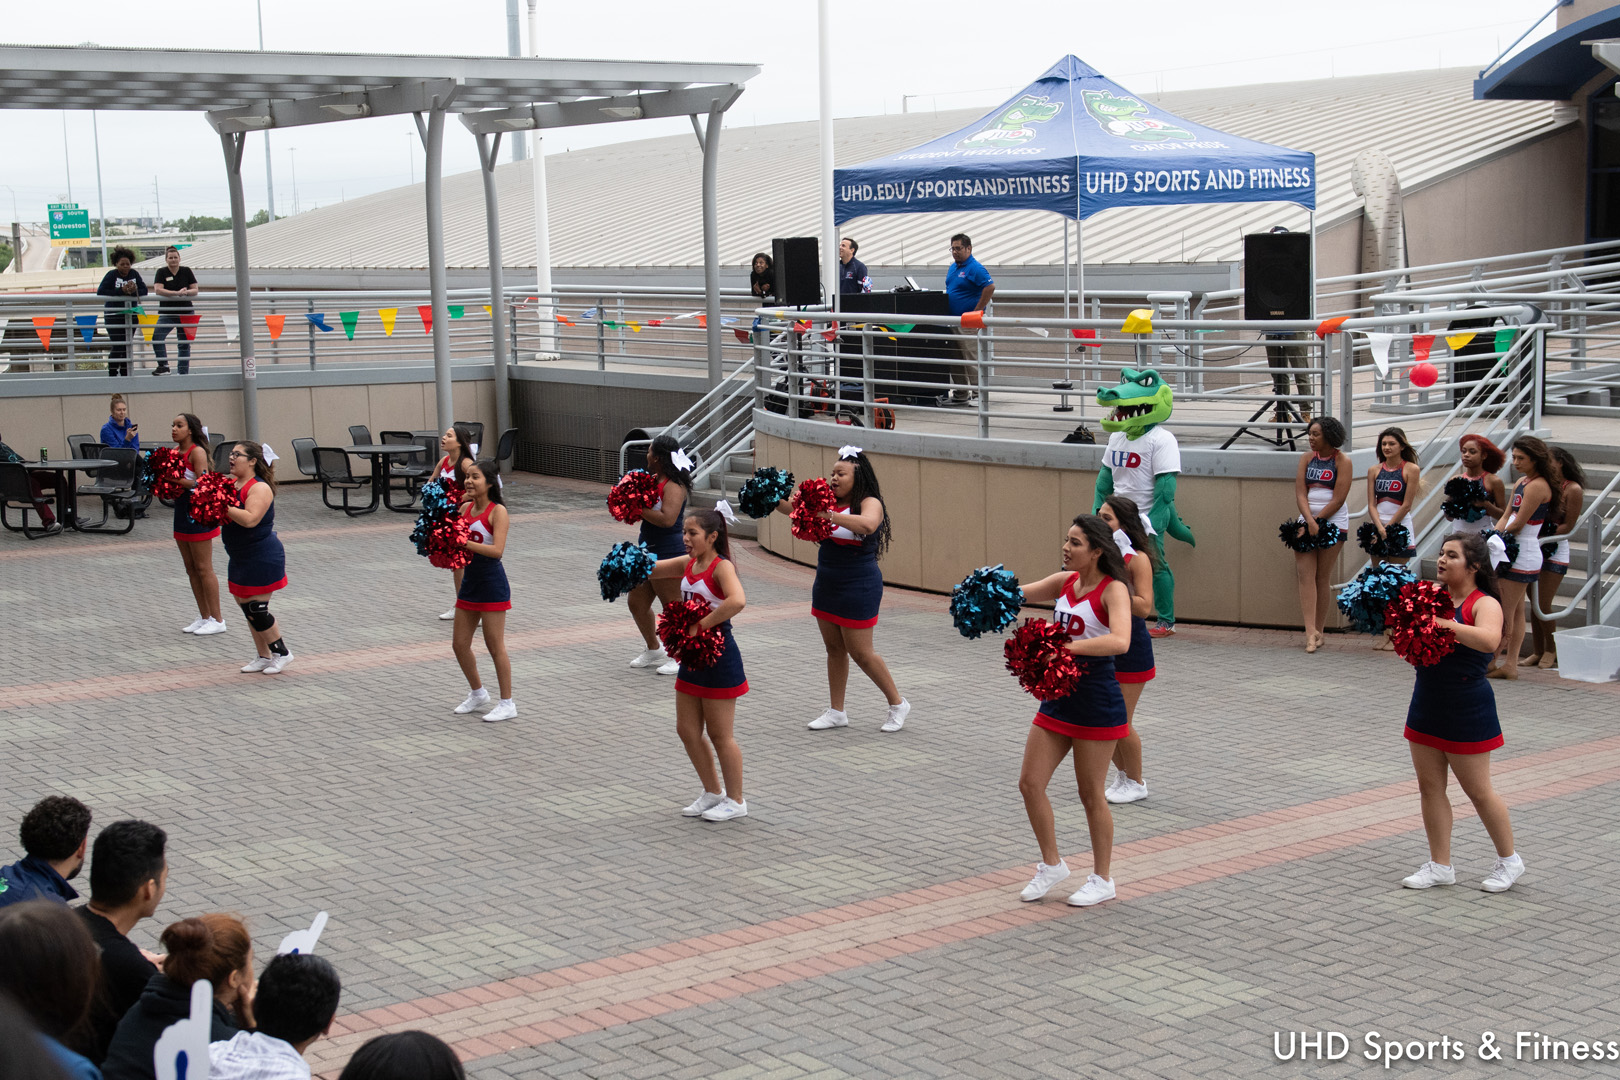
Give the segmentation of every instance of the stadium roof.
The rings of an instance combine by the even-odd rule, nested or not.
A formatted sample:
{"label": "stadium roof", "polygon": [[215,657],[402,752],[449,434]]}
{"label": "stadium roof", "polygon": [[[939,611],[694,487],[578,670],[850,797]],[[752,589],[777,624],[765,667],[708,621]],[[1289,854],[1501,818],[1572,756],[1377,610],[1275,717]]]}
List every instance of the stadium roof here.
{"label": "stadium roof", "polygon": [[[1473,70],[1453,69],[1166,93],[1152,100],[1188,119],[1250,138],[1316,153],[1320,229],[1345,220],[1362,206],[1349,181],[1353,159],[1364,148],[1386,152],[1408,193],[1568,126],[1545,102],[1473,100]],[[702,229],[697,207],[703,154],[690,133],[547,156],[553,265],[560,268],[701,267]],[[817,124],[803,123],[728,128],[721,143],[719,190],[721,262],[741,267],[773,237],[818,234]],[[248,233],[254,268],[424,268],[423,192],[420,185],[385,191],[256,227]],[[1305,213],[1281,204],[1112,209],[1086,223],[1087,264],[1237,261],[1243,233],[1279,223],[1303,229]],[[1063,228],[1056,215],[1032,211],[856,219],[843,232],[860,238],[862,260],[875,265],[943,265],[948,259],[946,236],[958,230],[974,235],[976,251],[996,266],[1060,266]],[[839,119],[835,160],[850,165],[920,143],[971,121],[978,109]],[[476,171],[444,178],[446,258],[449,267],[484,267],[487,257],[480,176]],[[534,254],[528,162],[498,167],[503,260],[509,266],[533,265]],[[200,268],[230,267],[230,245],[213,241],[188,250],[187,264]]]}

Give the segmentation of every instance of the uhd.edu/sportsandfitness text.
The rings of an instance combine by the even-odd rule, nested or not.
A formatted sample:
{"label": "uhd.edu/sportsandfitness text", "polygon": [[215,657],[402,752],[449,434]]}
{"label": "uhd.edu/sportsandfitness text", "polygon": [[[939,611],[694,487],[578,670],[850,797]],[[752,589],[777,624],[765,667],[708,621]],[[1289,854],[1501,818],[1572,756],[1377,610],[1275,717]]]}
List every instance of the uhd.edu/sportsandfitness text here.
{"label": "uhd.edu/sportsandfitness text", "polygon": [[1447,1034],[1434,1037],[1415,1038],[1368,1031],[1357,1040],[1352,1034],[1330,1030],[1272,1032],[1272,1054],[1279,1061],[1299,1060],[1340,1061],[1350,1057],[1354,1048],[1365,1061],[1381,1063],[1385,1069],[1402,1060],[1438,1063],[1474,1060],[1504,1062],[1620,1062],[1620,1040],[1596,1038],[1561,1039],[1535,1031],[1516,1031],[1510,1039],[1491,1031],[1481,1032],[1471,1043]]}

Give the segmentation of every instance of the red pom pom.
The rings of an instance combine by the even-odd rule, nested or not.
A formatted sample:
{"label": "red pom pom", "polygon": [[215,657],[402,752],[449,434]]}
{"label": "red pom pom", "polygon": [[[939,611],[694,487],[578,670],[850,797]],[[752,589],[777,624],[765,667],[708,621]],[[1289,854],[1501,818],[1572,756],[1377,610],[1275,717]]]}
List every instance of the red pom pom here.
{"label": "red pom pom", "polygon": [[688,635],[688,629],[702,620],[711,610],[710,604],[700,599],[690,599],[664,606],[657,623],[657,635],[670,657],[693,669],[706,669],[718,662],[724,650],[724,636],[718,627],[700,631],[694,636]]}
{"label": "red pom pom", "polygon": [[810,478],[799,485],[797,502],[790,512],[790,530],[796,538],[809,542],[818,543],[831,537],[836,526],[830,521],[820,516],[821,512],[831,510],[836,506],[836,498],[828,482],[822,478]]}
{"label": "red pom pom", "polygon": [[172,501],[184,494],[186,490],[180,484],[187,469],[186,456],[175,447],[158,447],[153,450],[146,461],[150,489],[156,497]]}
{"label": "red pom pom", "polygon": [[1407,582],[1385,608],[1386,626],[1390,629],[1392,646],[1398,655],[1414,666],[1432,666],[1454,650],[1457,638],[1452,630],[1435,627],[1435,618],[1454,618],[1454,607],[1449,592],[1440,583],[1429,581]]}
{"label": "red pom pom", "polygon": [[427,534],[428,557],[432,566],[447,569],[461,569],[470,564],[472,556],[464,547],[470,538],[467,522],[457,514],[452,514],[432,526]]}
{"label": "red pom pom", "polygon": [[1066,647],[1072,638],[1068,631],[1059,625],[1038,618],[1027,620],[1010,634],[1003,648],[1007,670],[1016,676],[1024,689],[1039,700],[1048,701],[1060,699],[1074,692],[1085,672],[1075,656]]}
{"label": "red pom pom", "polygon": [[624,475],[611,489],[607,497],[607,503],[610,513],[616,520],[628,524],[640,522],[643,512],[660,500],[659,478],[644,470],[632,470]]}
{"label": "red pom pom", "polygon": [[221,473],[205,473],[196,480],[190,499],[190,515],[196,521],[207,524],[222,524],[229,521],[228,508],[242,505],[240,494],[232,477]]}

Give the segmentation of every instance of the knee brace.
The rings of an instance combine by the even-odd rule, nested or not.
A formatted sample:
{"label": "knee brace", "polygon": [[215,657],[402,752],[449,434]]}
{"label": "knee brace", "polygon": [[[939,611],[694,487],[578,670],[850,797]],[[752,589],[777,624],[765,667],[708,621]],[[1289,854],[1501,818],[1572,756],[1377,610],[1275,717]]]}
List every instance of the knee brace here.
{"label": "knee brace", "polygon": [[274,617],[270,614],[268,601],[260,600],[253,600],[241,605],[246,620],[253,629],[260,632],[268,631],[274,624]]}

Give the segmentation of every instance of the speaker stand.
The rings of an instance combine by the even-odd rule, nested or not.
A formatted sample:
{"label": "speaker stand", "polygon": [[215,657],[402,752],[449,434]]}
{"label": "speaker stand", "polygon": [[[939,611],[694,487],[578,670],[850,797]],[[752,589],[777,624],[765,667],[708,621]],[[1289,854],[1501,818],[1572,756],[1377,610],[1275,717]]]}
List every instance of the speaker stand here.
{"label": "speaker stand", "polygon": [[1059,413],[1073,412],[1074,408],[1068,401],[1068,392],[1073,390],[1073,383],[1067,380],[1052,383],[1053,388],[1064,392],[1060,397],[1060,402],[1052,407],[1052,411]]}
{"label": "speaker stand", "polygon": [[[1302,436],[1308,425],[1292,400],[1285,398],[1270,398],[1249,417],[1247,422],[1221,444],[1220,449],[1227,449],[1240,438],[1246,435],[1278,448],[1296,449],[1296,440]],[[1269,410],[1274,410],[1285,426],[1274,433],[1264,429],[1256,430],[1247,426],[1257,422]],[[1297,424],[1301,429],[1297,435],[1292,426]]]}

